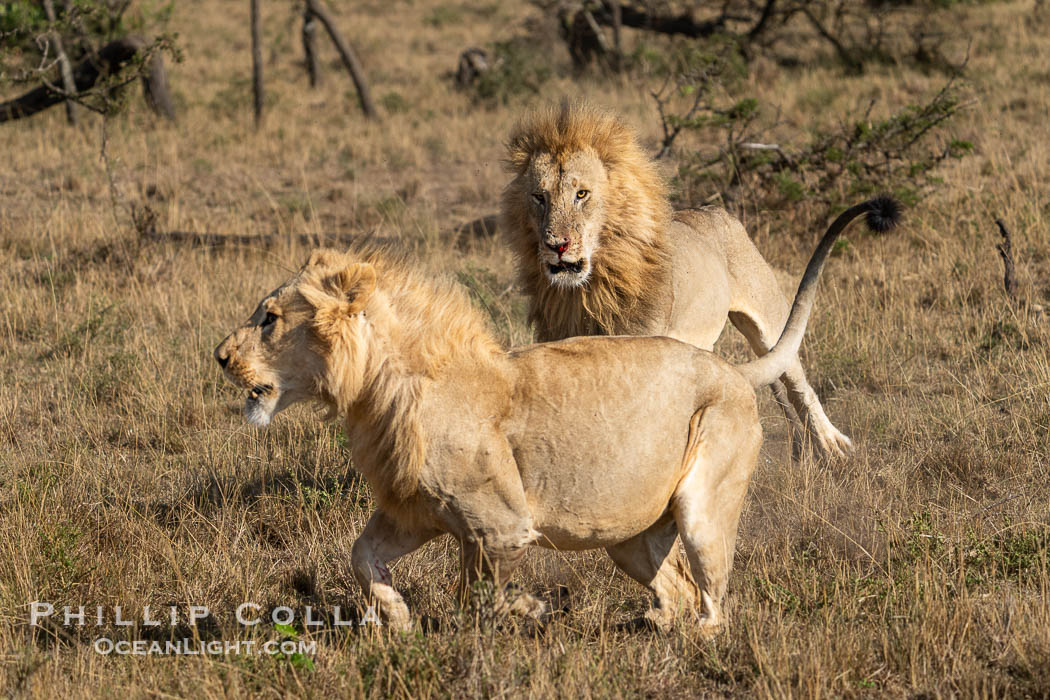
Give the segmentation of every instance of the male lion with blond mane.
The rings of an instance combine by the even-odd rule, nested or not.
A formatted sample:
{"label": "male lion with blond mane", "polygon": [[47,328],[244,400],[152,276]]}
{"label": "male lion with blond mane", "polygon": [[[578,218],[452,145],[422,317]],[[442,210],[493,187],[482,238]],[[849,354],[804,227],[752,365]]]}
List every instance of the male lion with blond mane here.
{"label": "male lion with blond mane", "polygon": [[[672,212],[665,184],[652,159],[641,150],[634,132],[615,116],[592,107],[567,102],[526,116],[513,132],[508,145],[508,165],[514,176],[502,195],[501,230],[519,257],[521,281],[530,300],[530,320],[535,324],[537,341],[548,341],[583,335],[665,335],[711,351],[729,318],[759,356],[768,352],[781,333],[788,315],[788,305],[772,271],[737,219],[718,206]],[[796,356],[772,390],[794,427],[789,401],[823,453],[839,457],[852,450],[852,442],[829,421]],[[797,451],[802,443],[797,435],[793,446]]]}
{"label": "male lion with blond mane", "polygon": [[[229,378],[248,391],[244,412],[251,423],[265,427],[277,412],[299,401],[318,401],[344,420],[356,466],[372,487],[377,507],[352,548],[351,567],[366,595],[398,630],[412,626],[408,609],[393,585],[389,564],[442,533],[454,535],[461,545],[461,596],[479,575],[492,576],[500,586],[531,544],[570,551],[604,547],[620,569],[655,593],[651,621],[663,625],[681,610],[694,612],[704,632],[715,632],[722,619],[721,605],[733,556],[739,515],[762,440],[754,388],[774,381],[795,357],[815,295],[815,282],[835,237],[855,217],[867,211],[870,226],[886,226],[896,211],[890,200],[871,200],[843,213],[822,240],[802,280],[784,335],[768,355],[736,368],[708,351],[665,337],[578,338],[505,351],[460,287],[431,282],[379,251],[351,253],[316,252],[294,278],[264,298],[246,323],[216,347],[215,356]],[[682,535],[693,576],[670,555],[676,529]],[[525,594],[510,607],[539,616],[543,605]]]}

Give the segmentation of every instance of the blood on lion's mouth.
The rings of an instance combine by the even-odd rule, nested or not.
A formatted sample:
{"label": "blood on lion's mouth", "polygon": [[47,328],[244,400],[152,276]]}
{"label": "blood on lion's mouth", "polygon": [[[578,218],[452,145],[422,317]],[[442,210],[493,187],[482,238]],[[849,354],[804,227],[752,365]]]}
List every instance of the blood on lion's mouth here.
{"label": "blood on lion's mouth", "polygon": [[548,267],[551,275],[556,275],[560,273],[566,272],[575,274],[579,274],[583,268],[583,259],[573,262],[561,261],[556,264],[549,264]]}

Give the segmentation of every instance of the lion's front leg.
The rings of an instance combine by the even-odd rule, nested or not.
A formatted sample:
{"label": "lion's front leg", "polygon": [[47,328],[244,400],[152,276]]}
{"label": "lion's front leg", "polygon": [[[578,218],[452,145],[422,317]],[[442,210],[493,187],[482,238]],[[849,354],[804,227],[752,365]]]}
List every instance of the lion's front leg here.
{"label": "lion's front leg", "polygon": [[530,594],[518,591],[510,600],[507,594],[506,586],[514,570],[518,567],[524,555],[526,546],[517,544],[509,546],[487,546],[473,539],[460,539],[460,577],[459,592],[461,605],[466,603],[471,592],[474,582],[484,579],[492,581],[496,598],[496,612],[501,613],[507,612],[533,618],[538,620],[544,618],[548,612],[546,604]]}
{"label": "lion's front leg", "polygon": [[394,588],[389,565],[402,556],[415,550],[440,533],[436,531],[407,532],[398,529],[392,519],[382,511],[376,510],[352,547],[351,562],[355,577],[369,603],[378,606],[378,611],[392,627],[401,631],[408,631],[412,625],[408,609],[402,597]]}

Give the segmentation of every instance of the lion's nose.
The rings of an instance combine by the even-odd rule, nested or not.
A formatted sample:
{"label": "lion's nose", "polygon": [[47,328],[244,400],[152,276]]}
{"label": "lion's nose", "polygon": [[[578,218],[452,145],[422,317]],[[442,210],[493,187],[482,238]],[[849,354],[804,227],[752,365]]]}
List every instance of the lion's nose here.
{"label": "lion's nose", "polygon": [[556,252],[560,256],[568,249],[569,243],[567,239],[559,239],[552,242],[551,240],[546,241],[547,247]]}
{"label": "lion's nose", "polygon": [[213,355],[222,368],[226,368],[229,361],[229,356],[224,349],[224,344],[222,344],[216,348]]}

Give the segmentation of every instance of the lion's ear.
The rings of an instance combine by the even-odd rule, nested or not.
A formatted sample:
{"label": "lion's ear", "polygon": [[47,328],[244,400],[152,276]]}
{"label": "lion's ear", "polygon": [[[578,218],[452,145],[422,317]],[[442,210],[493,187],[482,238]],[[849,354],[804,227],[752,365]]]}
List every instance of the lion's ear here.
{"label": "lion's ear", "polygon": [[341,270],[335,277],[335,281],[350,303],[350,313],[353,314],[362,311],[376,286],[376,274],[374,266],[368,263],[357,263]]}

